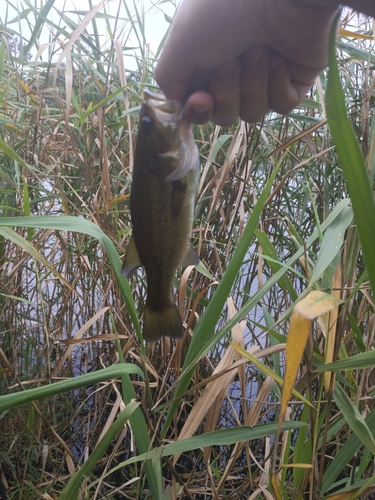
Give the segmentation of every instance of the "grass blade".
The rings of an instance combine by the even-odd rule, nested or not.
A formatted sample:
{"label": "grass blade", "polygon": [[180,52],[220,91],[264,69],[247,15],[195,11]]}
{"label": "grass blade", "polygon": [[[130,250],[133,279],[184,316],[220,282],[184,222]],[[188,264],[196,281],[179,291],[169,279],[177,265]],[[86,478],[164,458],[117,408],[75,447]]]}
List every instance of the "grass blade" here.
{"label": "grass blade", "polygon": [[26,404],[36,400],[56,395],[68,391],[83,387],[94,385],[100,382],[109,380],[120,377],[124,375],[133,373],[138,375],[143,378],[142,372],[137,365],[121,363],[116,365],[94,372],[75,377],[71,379],[50,384],[45,386],[27,390],[17,393],[4,395],[0,396],[0,412]]}
{"label": "grass blade", "polygon": [[352,402],[340,385],[336,383],[334,391],[334,397],[336,403],[350,427],[365,446],[375,455],[375,441],[373,435],[364,419],[357,408]]}
{"label": "grass blade", "polygon": [[348,117],[343,90],[341,85],[335,51],[335,40],[337,23],[332,27],[329,54],[329,68],[326,101],[327,117],[332,136],[335,142],[339,160],[344,173],[349,194],[352,202],[355,220],[358,230],[368,274],[373,291],[375,291],[375,261],[374,257],[375,239],[375,206],[372,187],[359,145],[354,134],[351,123]]}
{"label": "grass blade", "polygon": [[359,370],[367,368],[373,368],[375,365],[375,351],[373,350],[357,354],[345,359],[335,361],[321,366],[315,369],[316,372],[334,371],[353,370]]}

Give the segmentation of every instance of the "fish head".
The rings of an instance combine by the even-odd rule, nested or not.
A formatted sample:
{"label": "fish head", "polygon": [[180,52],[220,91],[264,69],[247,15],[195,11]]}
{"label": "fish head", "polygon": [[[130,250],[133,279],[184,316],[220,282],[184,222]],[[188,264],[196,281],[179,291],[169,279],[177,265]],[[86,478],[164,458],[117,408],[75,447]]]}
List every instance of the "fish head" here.
{"label": "fish head", "polygon": [[185,119],[181,102],[174,100],[167,100],[163,94],[155,94],[145,89],[140,115],[138,141],[142,143],[142,150],[147,153],[150,157],[146,163],[148,170],[153,174],[168,182],[179,180],[193,169],[197,169],[199,164],[198,150],[193,137],[191,123]]}

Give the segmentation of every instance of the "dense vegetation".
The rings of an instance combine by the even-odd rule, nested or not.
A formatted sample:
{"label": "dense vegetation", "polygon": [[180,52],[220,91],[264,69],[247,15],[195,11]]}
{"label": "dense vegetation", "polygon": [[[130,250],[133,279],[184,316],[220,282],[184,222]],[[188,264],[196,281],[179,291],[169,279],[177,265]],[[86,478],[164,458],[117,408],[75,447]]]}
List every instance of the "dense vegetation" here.
{"label": "dense vegetation", "polygon": [[[104,498],[343,499],[372,498],[375,448],[374,365],[375,210],[372,193],[375,164],[374,100],[375,62],[372,24],[368,19],[347,11],[336,47],[339,73],[332,53],[329,82],[324,71],[301,106],[288,116],[270,114],[254,126],[239,122],[229,130],[209,125],[194,128],[201,159],[201,174],[192,241],[204,265],[188,274],[181,272],[175,284],[186,327],[184,338],[176,343],[166,339],[151,348],[139,342],[142,307],[146,293],[144,275],[140,271],[128,281],[120,276],[121,258],[131,233],[129,199],[139,107],[144,87],[154,88],[153,69],[159,50],[150,47],[145,33],[149,15],[142,2],[122,2],[114,13],[104,1],[87,12],[61,11],[57,0],[48,0],[42,8],[25,0],[17,12],[7,0],[0,14],[0,476],[10,499],[99,499]],[[172,8],[176,2],[163,0],[154,9]],[[286,405],[298,371],[294,392]]]}

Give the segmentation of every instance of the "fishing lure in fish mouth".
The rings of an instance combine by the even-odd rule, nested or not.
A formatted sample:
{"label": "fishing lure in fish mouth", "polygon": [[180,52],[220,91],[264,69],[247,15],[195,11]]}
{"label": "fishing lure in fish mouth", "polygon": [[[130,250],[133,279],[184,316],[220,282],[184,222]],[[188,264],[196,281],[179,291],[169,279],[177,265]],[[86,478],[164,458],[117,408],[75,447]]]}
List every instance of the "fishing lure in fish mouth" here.
{"label": "fishing lure in fish mouth", "polygon": [[178,267],[199,264],[199,258],[190,244],[199,172],[199,159],[198,150],[194,140],[191,123],[184,118],[182,104],[178,101],[168,100],[162,95],[144,91],[144,99],[141,107],[134,165],[130,204],[133,233],[124,257],[122,273],[127,278],[138,266],[144,266],[146,274],[148,291],[144,312],[143,337],[146,341],[153,342],[164,336],[177,339],[182,337],[184,331],[182,321],[177,309],[171,298],[171,292],[174,275]]}

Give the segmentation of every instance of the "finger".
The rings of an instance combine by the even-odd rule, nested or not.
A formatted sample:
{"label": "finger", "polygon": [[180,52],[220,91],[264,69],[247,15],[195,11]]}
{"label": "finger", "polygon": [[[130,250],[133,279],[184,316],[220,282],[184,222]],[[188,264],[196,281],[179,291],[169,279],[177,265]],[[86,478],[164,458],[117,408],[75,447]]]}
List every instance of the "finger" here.
{"label": "finger", "polygon": [[[314,80],[310,75],[310,71],[306,72],[302,71],[300,75],[297,74],[293,76],[286,60],[275,54],[270,54],[270,71],[269,90],[268,94],[270,106],[275,111],[282,114],[288,113],[300,103],[310,88]],[[296,78],[303,78],[303,83],[298,82]]]}
{"label": "finger", "polygon": [[242,120],[252,123],[259,121],[270,109],[268,98],[269,64],[269,54],[267,49],[258,46],[248,50],[242,55],[241,60],[240,91],[241,93],[240,116]]}
{"label": "finger", "polygon": [[240,65],[239,60],[235,59],[216,67],[212,72],[211,81],[209,90],[214,102],[214,112],[212,120],[215,124],[223,126],[229,126],[233,124],[239,116],[240,108]]}
{"label": "finger", "polygon": [[200,90],[190,95],[186,102],[184,106],[184,115],[190,122],[198,124],[202,124],[206,123],[211,120],[214,114],[214,101],[212,97],[208,92]]}
{"label": "finger", "polygon": [[189,91],[190,85],[189,79],[186,79],[178,81],[174,81],[170,75],[171,71],[171,67],[165,67],[164,69],[164,64],[162,60],[160,60],[157,65],[154,72],[154,76],[157,83],[165,95],[167,99],[182,100],[185,98]]}

